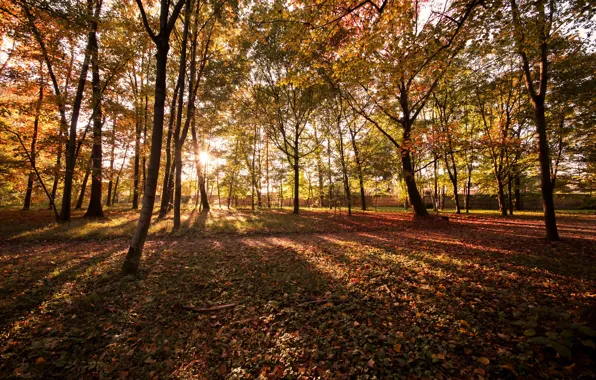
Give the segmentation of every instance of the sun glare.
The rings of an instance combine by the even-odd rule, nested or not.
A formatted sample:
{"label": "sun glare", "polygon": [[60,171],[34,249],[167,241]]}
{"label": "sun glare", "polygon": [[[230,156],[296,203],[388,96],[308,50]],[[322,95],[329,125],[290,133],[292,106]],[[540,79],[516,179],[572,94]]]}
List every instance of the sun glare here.
{"label": "sun glare", "polygon": [[205,164],[209,162],[209,153],[205,151],[201,151],[199,154],[199,159],[202,164]]}

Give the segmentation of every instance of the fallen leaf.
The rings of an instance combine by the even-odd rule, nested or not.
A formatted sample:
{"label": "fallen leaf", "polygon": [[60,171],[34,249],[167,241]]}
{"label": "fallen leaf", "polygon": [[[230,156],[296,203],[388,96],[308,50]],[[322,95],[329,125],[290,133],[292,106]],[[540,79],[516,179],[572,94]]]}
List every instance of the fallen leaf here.
{"label": "fallen leaf", "polygon": [[484,365],[488,365],[490,364],[490,360],[488,358],[484,357],[480,357],[476,360],[479,362]]}

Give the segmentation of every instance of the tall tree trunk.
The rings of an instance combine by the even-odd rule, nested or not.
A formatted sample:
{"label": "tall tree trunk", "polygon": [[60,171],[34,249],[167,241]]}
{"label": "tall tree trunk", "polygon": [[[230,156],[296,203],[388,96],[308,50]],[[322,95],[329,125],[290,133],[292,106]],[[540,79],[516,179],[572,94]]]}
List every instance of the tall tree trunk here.
{"label": "tall tree trunk", "polygon": [[112,196],[113,180],[114,168],[115,152],[116,132],[117,116],[115,116],[113,122],[111,141],[110,163],[109,170],[109,178],[108,187],[107,200],[106,204],[108,207],[112,205]]}
{"label": "tall tree trunk", "polygon": [[[43,68],[41,60],[40,63],[40,80],[39,95],[38,100],[36,104],[35,119],[34,120],[32,137],[30,149],[30,154],[31,164],[32,168],[36,166],[36,148],[38,132],[39,121],[43,99],[44,80],[43,75]],[[32,192],[34,180],[36,175],[34,170],[32,169],[30,173],[28,177],[27,188],[25,196],[23,210],[29,210],[31,202]]]}
{"label": "tall tree trunk", "polygon": [[438,175],[437,177],[438,172],[437,168],[438,164],[438,159],[435,153],[434,157],[433,166],[433,182],[434,186],[433,197],[433,210],[437,215],[438,213],[438,204],[439,206],[438,199]]}
{"label": "tall tree trunk", "polygon": [[176,111],[177,98],[179,90],[178,81],[177,82],[170,107],[168,126],[168,130],[166,142],[166,155],[165,172],[163,181],[159,215],[158,218],[164,218],[168,210],[171,189],[170,185],[172,173],[171,171],[172,161],[171,149],[173,133],[173,128],[175,119]]}
{"label": "tall tree trunk", "polygon": [[140,140],[141,130],[138,112],[136,112],[135,132],[135,138],[134,161],[134,169],[133,186],[133,190],[132,209],[138,209],[139,191],[140,161]]}
{"label": "tall tree trunk", "polygon": [[151,222],[151,218],[154,204],[159,172],[163,134],[164,112],[166,93],[167,55],[168,55],[170,34],[174,26],[185,0],[179,0],[174,7],[171,18],[168,18],[169,8],[169,0],[161,0],[160,27],[160,34],[154,35],[151,31],[140,0],[136,3],[142,11],[145,26],[157,47],[156,58],[156,73],[153,132],[146,187],[144,193],[143,202],[138,224],[122,268],[123,272],[127,274],[133,274],[137,272],[139,266],[143,248]]}
{"label": "tall tree trunk", "polygon": [[142,207],[140,214],[139,221],[125,260],[123,266],[123,272],[127,274],[133,274],[137,272],[139,266],[143,248],[149,228],[154,204],[160,163],[163,128],[165,98],[166,96],[166,80],[167,54],[169,49],[169,45],[168,41],[169,37],[158,35],[156,38],[157,52],[156,57],[156,78],[154,112],[154,123],[146,189],[144,193]]}
{"label": "tall tree trunk", "polygon": [[294,155],[293,159],[294,179],[294,197],[293,214],[299,214],[299,208],[300,210],[299,201],[299,161],[298,142],[296,138],[295,144]]}
{"label": "tall tree trunk", "polygon": [[539,160],[541,172],[541,187],[547,239],[551,241],[555,241],[559,240],[555,211],[554,201],[553,188],[550,176],[550,159],[548,145],[548,140],[546,134],[546,128],[545,108],[543,102],[536,102],[535,107],[536,127],[539,139]]}
{"label": "tall tree trunk", "polygon": [[[37,42],[38,42],[54,91],[60,117],[60,124],[58,140],[59,140],[54,176],[54,180],[51,192],[49,196],[49,208],[54,210],[56,214],[55,202],[60,172],[63,143],[63,139],[68,129],[68,123],[66,119],[66,110],[65,103],[67,98],[66,94],[71,75],[74,58],[74,49],[72,54],[65,85],[64,96],[61,91],[55,74],[53,70],[53,66],[44,41],[40,32],[35,23],[35,18],[31,12],[28,3],[23,1],[20,4],[24,11],[29,25]],[[72,116],[78,118],[78,111],[76,107],[76,103],[77,97],[73,105],[73,112]],[[85,60],[83,64],[81,75],[84,79],[86,77]],[[55,215],[57,220],[62,220],[60,215]],[[92,6],[91,2],[88,2],[88,7]],[[79,79],[79,88],[82,82]],[[45,191],[45,185],[41,184]],[[72,178],[70,185],[72,189]],[[85,70],[85,76],[82,75]]]}
{"label": "tall tree trunk", "polygon": [[[72,188],[75,164],[76,160],[75,154],[76,148],[77,128],[80,111],[84,93],[84,89],[86,84],[90,58],[92,40],[95,36],[97,31],[97,23],[91,23],[91,29],[88,35],[88,41],[85,50],[83,62],[80,74],[72,110],[68,143],[66,147],[66,169],[64,181],[63,192],[60,216],[60,221],[66,222],[71,220],[71,210]],[[93,0],[88,0],[88,15],[92,17],[93,7]]]}
{"label": "tall tree trunk", "polygon": [[470,207],[470,196],[472,180],[472,172],[471,165],[469,165],[468,168],[468,179],[466,188],[465,201],[466,213],[469,213]]}
{"label": "tall tree trunk", "polygon": [[[102,206],[102,123],[101,89],[99,69],[99,56],[97,36],[94,32],[90,37],[92,84],[93,125],[93,141],[92,154],[93,160],[91,192],[89,205],[84,217],[104,217]],[[98,1],[96,6],[95,15],[91,23],[95,25],[92,29],[97,30],[97,25],[102,1]]]}
{"label": "tall tree trunk", "polygon": [[[547,241],[559,241],[559,236],[556,221],[556,217],[554,204],[553,185],[551,181],[550,159],[547,134],[547,124],[545,114],[545,103],[548,80],[548,43],[549,35],[545,10],[545,0],[539,0],[533,3],[536,8],[536,23],[540,31],[540,39],[539,49],[540,55],[538,91],[534,84],[531,72],[530,61],[527,55],[526,48],[523,44],[525,31],[520,17],[519,10],[516,0],[510,0],[512,20],[515,28],[517,49],[521,60],[526,86],[534,109],[536,128],[538,136],[538,146],[542,197]],[[552,17],[555,2],[548,2]]]}
{"label": "tall tree trunk", "polygon": [[341,130],[339,117],[337,123],[338,128],[339,146],[338,145],[340,156],[340,162],[342,169],[342,174],[344,186],[344,193],[345,193],[348,210],[348,215],[351,216],[352,214],[351,210],[352,206],[351,194],[349,182],[347,166],[345,161],[344,150],[343,138],[343,134]]}
{"label": "tall tree trunk", "polygon": [[362,164],[359,150],[357,146],[356,139],[356,134],[350,130],[350,134],[352,146],[354,153],[358,176],[360,189],[361,203],[361,208],[364,212],[367,209],[365,192],[364,187],[364,178]]}
{"label": "tall tree trunk", "polygon": [[333,195],[333,188],[334,186],[332,178],[331,159],[331,149],[330,140],[328,137],[327,142],[328,168],[329,190],[329,210],[333,209],[333,203],[332,205]]}
{"label": "tall tree trunk", "polygon": [[266,163],[266,176],[267,196],[267,206],[270,210],[271,206],[271,189],[270,185],[269,166],[269,139],[268,135],[265,136],[266,140],[266,160],[265,165]]}
{"label": "tall tree trunk", "polygon": [[405,121],[403,127],[404,129],[402,138],[401,149],[402,170],[403,170],[409,201],[412,206],[415,216],[428,216],[428,212],[421,197],[415,181],[415,171],[412,162],[410,148],[412,146],[411,135],[411,121]]}

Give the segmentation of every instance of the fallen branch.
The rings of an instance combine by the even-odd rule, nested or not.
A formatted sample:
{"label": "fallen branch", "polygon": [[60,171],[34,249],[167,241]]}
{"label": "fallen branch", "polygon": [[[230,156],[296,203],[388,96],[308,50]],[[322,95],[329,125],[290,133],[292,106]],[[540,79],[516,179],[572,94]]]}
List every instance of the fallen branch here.
{"label": "fallen branch", "polygon": [[299,306],[303,306],[311,304],[330,303],[328,302],[335,303],[341,303],[346,302],[348,301],[347,297],[346,299],[319,299],[303,302],[297,305]]}
{"label": "fallen branch", "polygon": [[231,308],[237,306],[237,303],[230,303],[232,304],[216,305],[218,306],[206,307],[200,308],[192,306],[180,305],[181,308],[185,310],[193,311],[201,313],[202,312],[212,312],[226,309]]}

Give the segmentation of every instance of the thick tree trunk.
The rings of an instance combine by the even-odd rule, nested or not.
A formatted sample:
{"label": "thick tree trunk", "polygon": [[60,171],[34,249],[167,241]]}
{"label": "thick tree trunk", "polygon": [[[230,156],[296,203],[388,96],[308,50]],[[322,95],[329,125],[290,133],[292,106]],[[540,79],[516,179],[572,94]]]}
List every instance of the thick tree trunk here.
{"label": "thick tree trunk", "polygon": [[554,201],[553,188],[550,176],[550,159],[548,145],[548,141],[546,133],[546,123],[544,103],[539,101],[535,103],[535,107],[536,127],[539,139],[539,160],[541,172],[541,187],[547,239],[551,241],[555,241],[559,240],[555,211]]}
{"label": "thick tree trunk", "polygon": [[[93,162],[91,192],[89,205],[84,217],[104,217],[102,206],[102,121],[101,88],[99,70],[99,60],[98,43],[96,33],[93,33],[90,39],[92,75],[92,93],[93,115],[93,139],[92,156]],[[99,15],[100,0],[97,4],[96,16]],[[94,18],[92,23],[97,24],[97,18]],[[97,30],[97,25],[93,28]]]}
{"label": "thick tree trunk", "polygon": [[428,216],[428,212],[425,206],[422,198],[418,190],[415,179],[415,173],[412,165],[410,152],[408,148],[406,148],[401,150],[402,160],[402,167],[407,190],[410,204],[411,204],[415,214],[415,216]]}

